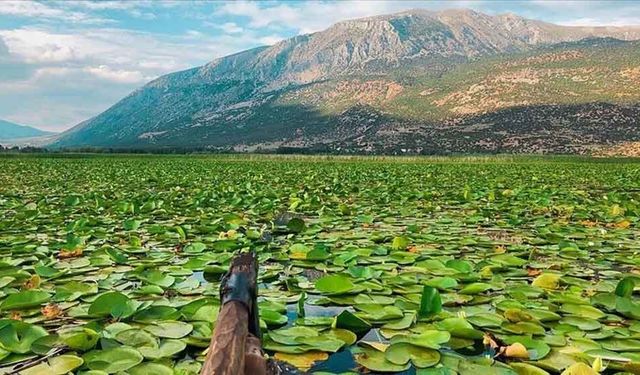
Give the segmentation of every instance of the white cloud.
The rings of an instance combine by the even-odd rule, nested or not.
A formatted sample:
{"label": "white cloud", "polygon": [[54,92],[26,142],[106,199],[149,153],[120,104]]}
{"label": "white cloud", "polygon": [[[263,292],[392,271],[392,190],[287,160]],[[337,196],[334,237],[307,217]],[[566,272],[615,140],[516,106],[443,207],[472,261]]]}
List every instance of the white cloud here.
{"label": "white cloud", "polygon": [[[241,1],[227,2],[215,12],[219,15],[228,15],[245,17],[249,19],[249,27],[256,28],[272,27],[277,28],[293,28],[302,33],[308,33],[322,30],[339,21],[377,15],[392,13],[412,8],[425,7],[435,9],[452,8],[469,6],[470,1],[414,1],[406,2],[402,1],[380,0],[378,1],[337,1],[333,2],[321,1],[309,1],[297,3],[264,3],[249,1]],[[472,4],[478,7],[483,1],[476,1]]]}
{"label": "white cloud", "polygon": [[285,39],[284,37],[277,35],[270,35],[263,37],[259,38],[259,40],[260,44],[267,45],[273,45]]}
{"label": "white cloud", "polygon": [[96,1],[79,1],[67,0],[64,5],[88,9],[91,10],[122,10],[135,8],[144,5],[148,4],[148,2],[143,2],[128,0],[130,1],[112,1],[108,0]]}
{"label": "white cloud", "polygon": [[157,15],[155,13],[151,12],[147,12],[141,11],[137,9],[132,9],[134,10],[129,11],[129,14],[134,17],[137,18],[144,20],[152,20],[157,19]]}
{"label": "white cloud", "polygon": [[618,17],[606,19],[599,18],[585,17],[558,22],[558,24],[569,26],[584,26],[588,27],[607,26],[634,26],[640,25],[640,17]]}
{"label": "white cloud", "polygon": [[99,47],[88,42],[81,35],[63,34],[55,34],[36,29],[24,28],[25,29],[4,30],[0,30],[0,35],[4,40],[10,54],[22,59],[27,63],[37,63],[60,62],[77,59],[85,58],[87,54],[96,53]]}
{"label": "white cloud", "polygon": [[148,81],[154,77],[146,77],[139,71],[134,71],[119,69],[113,69],[105,65],[101,65],[96,67],[85,67],[83,70],[101,79],[121,83],[142,83]]}
{"label": "white cloud", "polygon": [[186,33],[187,35],[191,37],[200,38],[204,36],[205,34],[199,31],[195,30],[188,30]]}
{"label": "white cloud", "polygon": [[233,22],[228,22],[219,26],[219,28],[223,30],[226,33],[232,34],[244,32],[244,29]]}
{"label": "white cloud", "polygon": [[83,12],[71,11],[52,7],[44,3],[28,1],[4,0],[0,2],[0,15],[8,15],[18,17],[24,17],[62,20],[74,23],[107,23],[112,21],[99,17],[95,17]]}
{"label": "white cloud", "polygon": [[0,35],[8,49],[9,54],[29,64],[70,63],[68,64],[92,62],[107,66],[120,65],[125,68],[135,66],[140,66],[146,69],[155,69],[162,70],[162,67],[188,67],[198,63],[203,64],[214,58],[243,47],[240,43],[233,47],[230,40],[221,37],[222,47],[219,42],[210,46],[203,45],[202,38],[206,35],[197,31],[192,31],[183,36],[156,35],[149,33],[118,29],[101,28],[97,29],[85,29],[81,32],[58,32],[41,28],[26,27],[12,30],[0,30]]}

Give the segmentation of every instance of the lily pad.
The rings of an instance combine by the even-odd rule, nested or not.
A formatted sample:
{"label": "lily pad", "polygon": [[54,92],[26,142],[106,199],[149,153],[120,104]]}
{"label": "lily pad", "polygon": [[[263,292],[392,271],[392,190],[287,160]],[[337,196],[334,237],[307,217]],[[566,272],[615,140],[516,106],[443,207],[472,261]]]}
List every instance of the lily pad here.
{"label": "lily pad", "polygon": [[385,357],[388,361],[398,365],[405,365],[410,361],[416,368],[425,368],[435,366],[440,360],[440,353],[436,350],[425,348],[406,343],[394,343],[385,352]]}
{"label": "lily pad", "polygon": [[134,348],[127,346],[121,346],[113,348],[88,352],[83,357],[86,366],[92,370],[96,370],[103,371],[109,374],[125,371],[137,365],[143,361],[143,356]]}
{"label": "lily pad", "polygon": [[369,348],[361,347],[355,355],[356,362],[367,369],[371,371],[385,373],[391,373],[404,371],[411,367],[409,363],[402,365],[398,365],[388,361],[385,357],[385,353]]}
{"label": "lily pad", "polygon": [[315,285],[316,289],[323,293],[336,294],[341,294],[346,293],[352,290],[355,286],[352,281],[348,278],[344,276],[338,275],[328,275],[330,276],[325,276],[317,280]]}
{"label": "lily pad", "polygon": [[177,321],[163,321],[145,326],[144,329],[158,337],[164,338],[168,338],[177,339],[187,336],[193,330],[193,326],[188,323]]}
{"label": "lily pad", "polygon": [[24,309],[40,305],[48,301],[51,297],[49,293],[42,291],[30,290],[14,293],[9,295],[4,299],[0,305],[0,310],[17,310]]}

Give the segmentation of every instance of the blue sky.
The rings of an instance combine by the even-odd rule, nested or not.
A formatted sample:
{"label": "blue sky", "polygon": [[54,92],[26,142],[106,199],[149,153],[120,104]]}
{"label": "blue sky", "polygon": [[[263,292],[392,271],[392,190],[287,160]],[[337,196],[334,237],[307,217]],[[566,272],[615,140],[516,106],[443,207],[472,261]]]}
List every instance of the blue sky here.
{"label": "blue sky", "polygon": [[568,25],[640,25],[640,2],[636,1],[433,1],[408,1],[386,0],[364,1],[237,1],[233,2],[177,1],[24,1],[0,0],[0,118],[57,132],[66,129],[103,111],[133,90],[159,75],[204,64],[216,58],[256,46],[269,45],[298,34],[319,31],[341,20],[396,12],[413,8],[441,9],[452,8],[470,8],[492,14],[511,12],[530,18]]}

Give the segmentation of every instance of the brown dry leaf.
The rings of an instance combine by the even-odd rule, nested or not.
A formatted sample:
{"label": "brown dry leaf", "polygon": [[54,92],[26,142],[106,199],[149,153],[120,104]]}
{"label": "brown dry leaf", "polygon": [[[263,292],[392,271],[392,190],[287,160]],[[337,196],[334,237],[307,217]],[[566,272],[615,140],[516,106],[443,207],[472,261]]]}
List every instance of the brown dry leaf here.
{"label": "brown dry leaf", "polygon": [[83,248],[76,248],[72,250],[66,250],[62,249],[58,254],[58,258],[62,259],[71,258],[82,256],[83,252]]}
{"label": "brown dry leaf", "polygon": [[510,358],[527,359],[529,358],[529,354],[526,348],[523,344],[517,342],[513,344],[506,347],[504,353],[505,356]]}
{"label": "brown dry leaf", "polygon": [[412,253],[416,253],[418,252],[418,248],[414,245],[407,247],[407,251]]}
{"label": "brown dry leaf", "polygon": [[58,305],[54,303],[50,303],[43,307],[42,306],[41,312],[46,319],[49,320],[57,318],[63,315],[63,312]]}
{"label": "brown dry leaf", "polygon": [[492,335],[488,333],[485,333],[483,337],[483,344],[493,349],[497,349],[499,346]]}
{"label": "brown dry leaf", "polygon": [[583,226],[588,227],[594,227],[598,225],[598,221],[584,220],[580,222]]}
{"label": "brown dry leaf", "polygon": [[40,286],[41,280],[40,276],[36,274],[33,274],[28,280],[23,283],[23,289],[27,290],[36,288]]}
{"label": "brown dry leaf", "polygon": [[543,272],[541,270],[533,268],[527,268],[527,272],[529,276],[534,277],[539,275]]}
{"label": "brown dry leaf", "polygon": [[13,320],[22,320],[21,314],[17,311],[12,311],[9,316],[10,319]]}
{"label": "brown dry leaf", "polygon": [[277,352],[274,357],[278,360],[286,362],[302,370],[306,370],[310,368],[315,362],[320,361],[326,360],[328,358],[328,354],[324,352],[316,351],[311,351],[301,354],[290,354]]}

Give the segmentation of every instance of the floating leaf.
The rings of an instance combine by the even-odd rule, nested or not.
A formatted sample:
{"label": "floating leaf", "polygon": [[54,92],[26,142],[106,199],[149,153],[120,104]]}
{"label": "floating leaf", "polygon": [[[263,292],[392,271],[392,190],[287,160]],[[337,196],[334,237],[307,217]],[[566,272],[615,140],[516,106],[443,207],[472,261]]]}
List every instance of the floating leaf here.
{"label": "floating leaf", "polygon": [[399,372],[407,370],[410,366],[410,364],[400,365],[395,364],[389,361],[385,357],[385,353],[369,348],[363,347],[354,355],[357,363],[371,371],[387,373]]}
{"label": "floating leaf", "polygon": [[391,247],[395,250],[405,250],[408,246],[410,244],[410,240],[408,238],[400,236],[396,236],[393,240]]}
{"label": "floating leaf", "polygon": [[317,280],[315,285],[316,289],[323,293],[338,294],[342,294],[351,291],[355,286],[352,281],[348,278],[340,275],[328,275],[330,276],[325,276]]}
{"label": "floating leaf", "polygon": [[451,336],[449,332],[433,330],[427,330],[418,334],[404,335],[399,335],[395,336],[391,339],[392,344],[399,343],[407,343],[416,346],[429,349],[439,349],[442,344],[447,342],[450,340]]}
{"label": "floating leaf", "polygon": [[328,354],[323,352],[317,351],[309,351],[309,352],[298,354],[276,353],[274,356],[276,360],[286,362],[301,370],[306,370],[312,367],[315,362],[320,361],[326,360],[328,358]]}
{"label": "floating leaf", "polygon": [[561,306],[561,311],[578,316],[585,318],[596,319],[601,319],[606,315],[602,311],[592,306],[587,305],[575,304],[566,303]]}
{"label": "floating leaf", "polygon": [[31,349],[31,344],[40,338],[48,335],[47,331],[37,325],[33,325],[25,322],[12,320],[0,320],[0,344],[2,348],[14,353],[23,354],[28,353]]}
{"label": "floating leaf", "polygon": [[51,296],[49,293],[42,291],[30,290],[20,292],[11,294],[4,299],[0,305],[0,310],[19,310],[41,305],[49,300]]}
{"label": "floating leaf", "polygon": [[124,318],[130,316],[135,312],[136,308],[134,301],[130,300],[127,296],[119,292],[108,292],[101,295],[93,301],[89,307],[88,312],[90,315],[97,316],[105,316],[110,315],[115,318]]}
{"label": "floating leaf", "polygon": [[183,340],[170,339],[160,341],[159,346],[143,346],[136,348],[145,358],[152,359],[168,358],[172,357],[186,349],[186,344]]}
{"label": "floating leaf", "polygon": [[489,284],[485,283],[473,283],[464,287],[459,293],[462,294],[466,294],[473,295],[485,292],[493,288],[493,286]]}
{"label": "floating leaf", "polygon": [[136,366],[128,370],[128,374],[133,375],[146,375],[150,374],[159,375],[174,375],[174,372],[172,368],[164,364],[158,363],[151,363],[147,362]]}
{"label": "floating leaf", "polygon": [[564,371],[563,370],[562,375],[598,375],[599,373],[586,364],[582,363],[579,362],[572,365]]}
{"label": "floating leaf", "polygon": [[192,325],[188,323],[177,321],[164,321],[145,326],[144,329],[158,337],[167,338],[178,339],[184,337],[190,333],[193,329]]}
{"label": "floating leaf", "polygon": [[61,330],[58,333],[62,342],[66,345],[71,349],[75,350],[86,351],[91,349],[95,347],[99,339],[99,335],[94,331],[92,329],[80,327],[74,327]]}
{"label": "floating leaf", "polygon": [[75,369],[81,366],[84,362],[82,358],[72,355],[61,355],[48,359],[47,363],[42,363],[36,366],[24,370],[20,372],[20,375],[64,375],[69,373]]}
{"label": "floating leaf", "polygon": [[543,273],[537,277],[532,283],[533,286],[545,289],[553,290],[559,288],[560,276],[561,275],[548,273]]}
{"label": "floating leaf", "polygon": [[412,364],[418,368],[425,368],[435,366],[440,360],[440,353],[436,350],[416,346],[406,343],[394,343],[385,352],[385,357],[388,361],[398,365],[406,365],[410,360]]}
{"label": "floating leaf", "polygon": [[143,356],[138,351],[131,347],[125,346],[121,346],[108,349],[92,351],[85,354],[83,358],[86,366],[92,370],[96,370],[103,371],[109,374],[125,371],[137,365],[143,361]]}

